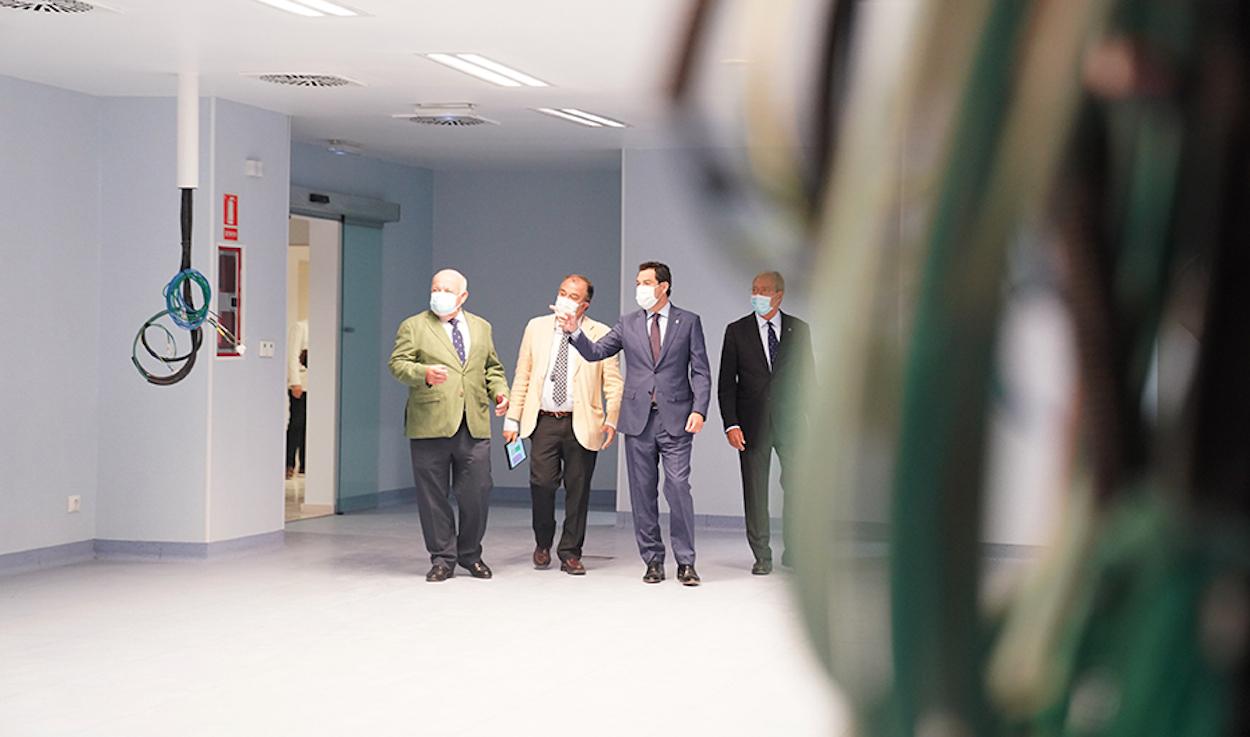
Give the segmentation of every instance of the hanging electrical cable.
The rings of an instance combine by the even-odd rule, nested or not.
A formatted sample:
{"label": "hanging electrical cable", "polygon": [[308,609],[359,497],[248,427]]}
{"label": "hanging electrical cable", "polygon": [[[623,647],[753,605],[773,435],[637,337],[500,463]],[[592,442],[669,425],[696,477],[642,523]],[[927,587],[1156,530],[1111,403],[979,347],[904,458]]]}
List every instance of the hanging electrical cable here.
{"label": "hanging electrical cable", "polygon": [[[243,348],[236,336],[222,325],[217,315],[210,308],[212,291],[209,279],[192,267],[193,190],[198,186],[198,78],[191,73],[180,73],[179,78],[177,122],[177,175],[180,197],[181,256],[179,270],[163,289],[165,309],[148,318],[139,329],[132,344],[132,362],[142,377],[151,384],[165,386],[176,384],[188,376],[194,367],[203,339],[202,327],[206,322],[241,353]],[[179,356],[175,334],[160,321],[167,317],[178,328],[190,332],[190,349]],[[168,370],[167,374],[149,371],[140,359],[140,345],[150,358]],[[157,350],[149,340],[149,330],[164,336],[163,350]],[[197,307],[194,291],[197,286],[200,293]]]}

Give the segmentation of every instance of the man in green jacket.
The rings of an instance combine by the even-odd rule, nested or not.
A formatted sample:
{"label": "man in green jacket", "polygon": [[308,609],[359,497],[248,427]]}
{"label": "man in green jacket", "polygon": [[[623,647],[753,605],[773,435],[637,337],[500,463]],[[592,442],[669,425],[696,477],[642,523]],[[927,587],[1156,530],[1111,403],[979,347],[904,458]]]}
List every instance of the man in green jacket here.
{"label": "man in green jacket", "polygon": [[[493,403],[497,417],[506,414],[509,402],[505,372],[493,345],[491,323],[461,309],[468,296],[466,277],[449,268],[435,274],[431,286],[430,309],[405,320],[399,327],[389,365],[392,375],[410,388],[405,413],[406,433],[410,443],[420,522],[432,566],[425,579],[437,583],[453,576],[457,562],[476,578],[489,579],[493,574],[481,557],[492,481],[490,451],[490,408]],[[449,497],[449,481],[456,494],[460,515],[458,533]]]}

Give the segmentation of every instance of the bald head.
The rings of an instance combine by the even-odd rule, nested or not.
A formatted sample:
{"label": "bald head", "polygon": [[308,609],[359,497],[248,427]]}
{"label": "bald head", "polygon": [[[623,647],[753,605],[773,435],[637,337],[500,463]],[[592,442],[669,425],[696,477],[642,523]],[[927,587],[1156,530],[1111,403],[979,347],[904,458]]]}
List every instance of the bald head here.
{"label": "bald head", "polygon": [[459,295],[467,292],[467,278],[459,272],[453,269],[443,269],[436,273],[432,279],[431,290],[446,291]]}
{"label": "bald head", "polygon": [[431,310],[442,320],[446,321],[455,317],[467,298],[467,279],[458,271],[451,269],[444,269],[435,274],[431,283]]}

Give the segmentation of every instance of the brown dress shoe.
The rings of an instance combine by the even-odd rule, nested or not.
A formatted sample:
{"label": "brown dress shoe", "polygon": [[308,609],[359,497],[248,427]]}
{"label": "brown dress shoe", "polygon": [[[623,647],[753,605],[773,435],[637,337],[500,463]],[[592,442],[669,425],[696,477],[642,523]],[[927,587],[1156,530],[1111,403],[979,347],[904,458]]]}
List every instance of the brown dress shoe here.
{"label": "brown dress shoe", "polygon": [[533,556],[533,564],[536,569],[545,569],[549,567],[551,563],[551,557],[549,548],[536,547]]}
{"label": "brown dress shoe", "polygon": [[561,570],[571,575],[586,575],[586,569],[579,559],[575,557],[571,557],[561,561]]}

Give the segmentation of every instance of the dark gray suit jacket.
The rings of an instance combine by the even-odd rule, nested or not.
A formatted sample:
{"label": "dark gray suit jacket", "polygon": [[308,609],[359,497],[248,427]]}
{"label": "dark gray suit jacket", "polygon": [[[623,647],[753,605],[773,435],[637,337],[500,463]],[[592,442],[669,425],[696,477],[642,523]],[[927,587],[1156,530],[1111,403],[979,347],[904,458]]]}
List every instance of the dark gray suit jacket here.
{"label": "dark gray suit jacket", "polygon": [[706,418],[711,395],[710,368],[700,316],[672,305],[658,363],[653,361],[645,311],[640,309],[623,315],[609,333],[593,342],[583,333],[578,333],[572,344],[587,361],[600,361],[624,350],[626,374],[618,431],[626,435],[640,435],[647,425],[653,392],[663,428],[671,435],[678,436],[684,433],[687,420],[692,411]]}

